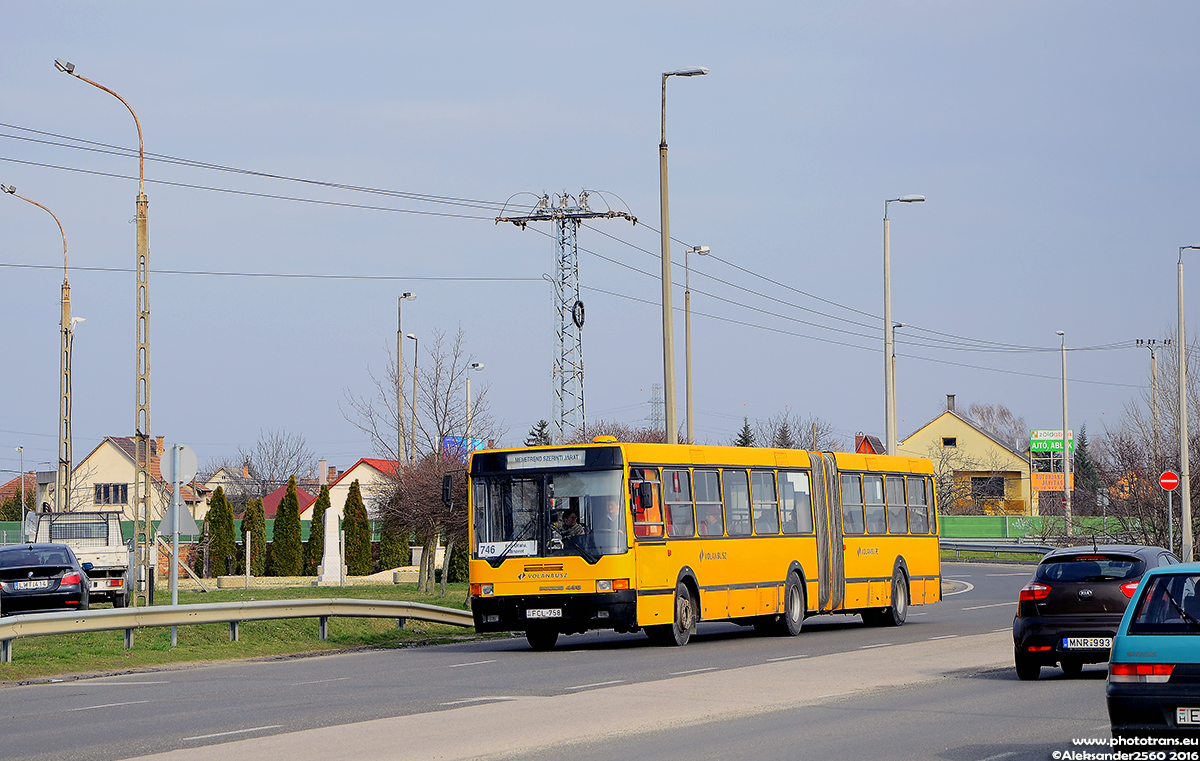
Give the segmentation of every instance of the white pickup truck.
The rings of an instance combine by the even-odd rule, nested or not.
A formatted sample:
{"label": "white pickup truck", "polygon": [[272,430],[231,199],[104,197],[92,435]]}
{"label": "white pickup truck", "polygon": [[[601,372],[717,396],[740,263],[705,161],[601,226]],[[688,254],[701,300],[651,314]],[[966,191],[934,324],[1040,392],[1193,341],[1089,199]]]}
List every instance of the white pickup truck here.
{"label": "white pickup truck", "polygon": [[28,541],[60,543],[71,547],[81,564],[91,562],[91,569],[86,572],[90,580],[89,598],[92,603],[111,601],[116,608],[125,607],[129,601],[130,572],[132,553],[131,545],[123,540],[120,522],[122,515],[121,511],[79,511],[66,513],[31,513],[27,515],[26,532]]}

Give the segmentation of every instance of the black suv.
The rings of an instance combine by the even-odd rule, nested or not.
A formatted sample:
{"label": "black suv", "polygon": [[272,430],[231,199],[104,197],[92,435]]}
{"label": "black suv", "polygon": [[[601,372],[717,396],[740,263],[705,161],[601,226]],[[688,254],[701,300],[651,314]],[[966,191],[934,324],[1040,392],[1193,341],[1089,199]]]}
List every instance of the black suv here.
{"label": "black suv", "polygon": [[1059,664],[1066,675],[1074,676],[1080,673],[1084,664],[1108,662],[1113,638],[1126,608],[1143,574],[1151,568],[1180,562],[1172,553],[1160,547],[1123,545],[1059,548],[1042,558],[1031,581],[1020,591],[1018,607],[1013,624],[1015,669],[1021,680],[1036,680],[1043,666]]}

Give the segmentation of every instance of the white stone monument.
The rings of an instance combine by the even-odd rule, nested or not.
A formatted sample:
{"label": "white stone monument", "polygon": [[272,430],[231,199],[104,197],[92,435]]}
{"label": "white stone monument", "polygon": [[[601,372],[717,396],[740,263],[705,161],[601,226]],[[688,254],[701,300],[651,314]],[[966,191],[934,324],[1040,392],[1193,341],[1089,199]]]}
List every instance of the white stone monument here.
{"label": "white stone monument", "polygon": [[324,515],[324,551],[321,565],[319,565],[317,586],[343,586],[346,569],[343,560],[339,516],[332,510],[327,510]]}

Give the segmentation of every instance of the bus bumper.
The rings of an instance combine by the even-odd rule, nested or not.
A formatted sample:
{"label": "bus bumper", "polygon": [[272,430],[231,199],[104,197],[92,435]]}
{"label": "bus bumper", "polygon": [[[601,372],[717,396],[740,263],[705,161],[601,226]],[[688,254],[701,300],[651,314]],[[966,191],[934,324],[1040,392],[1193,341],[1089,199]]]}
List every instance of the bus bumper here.
{"label": "bus bumper", "polygon": [[622,590],[608,593],[554,595],[508,596],[472,596],[471,605],[477,632],[527,631],[531,629],[553,629],[563,633],[577,633],[599,629],[614,629],[620,632],[637,630],[636,590]]}

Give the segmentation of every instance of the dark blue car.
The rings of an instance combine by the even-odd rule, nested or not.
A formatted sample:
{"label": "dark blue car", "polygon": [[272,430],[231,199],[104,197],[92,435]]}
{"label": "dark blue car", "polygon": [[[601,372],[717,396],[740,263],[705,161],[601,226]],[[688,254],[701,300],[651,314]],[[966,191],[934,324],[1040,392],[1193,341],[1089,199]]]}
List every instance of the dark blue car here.
{"label": "dark blue car", "polygon": [[91,563],[81,565],[69,546],[62,544],[38,543],[0,547],[0,616],[30,613],[88,609],[88,596],[89,582],[86,572]]}

